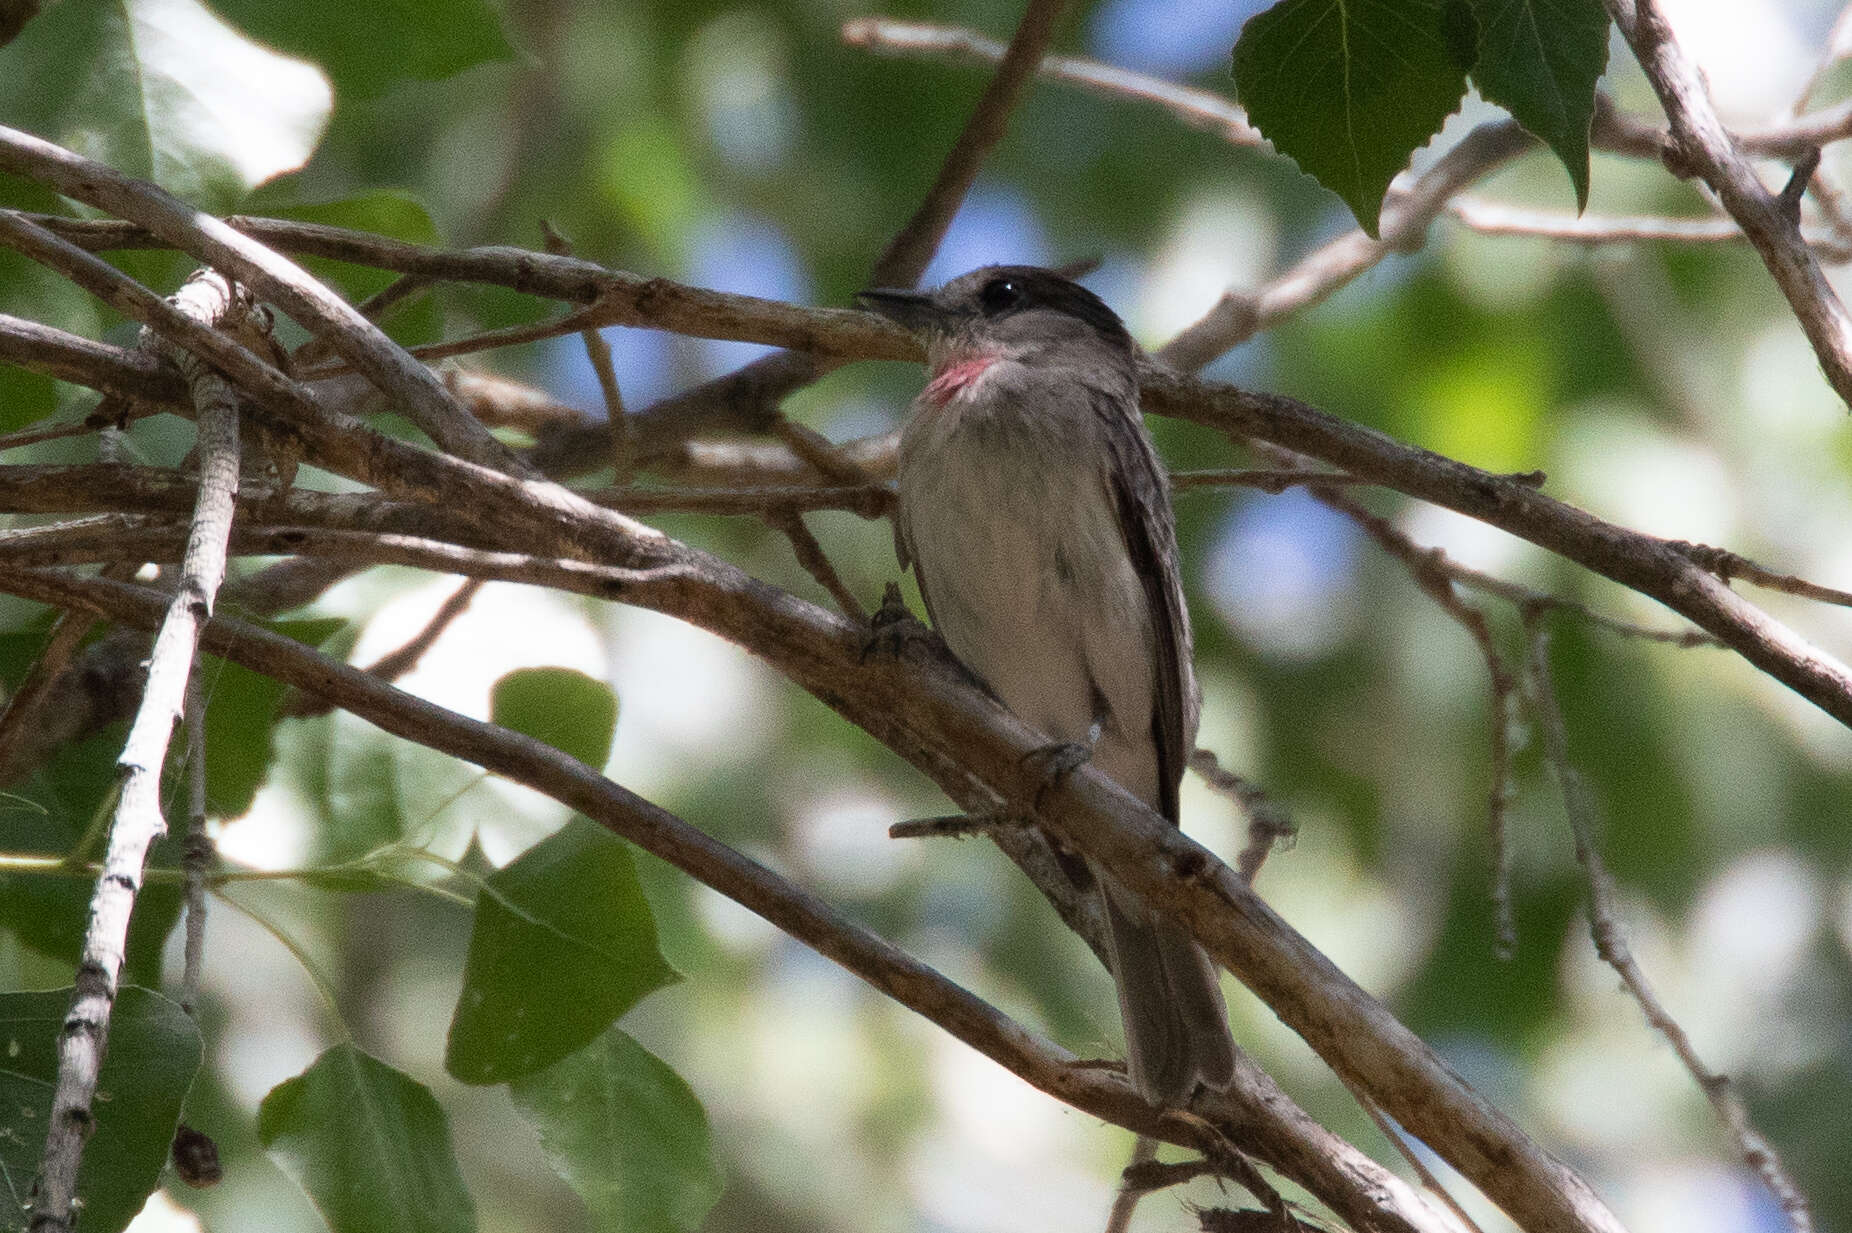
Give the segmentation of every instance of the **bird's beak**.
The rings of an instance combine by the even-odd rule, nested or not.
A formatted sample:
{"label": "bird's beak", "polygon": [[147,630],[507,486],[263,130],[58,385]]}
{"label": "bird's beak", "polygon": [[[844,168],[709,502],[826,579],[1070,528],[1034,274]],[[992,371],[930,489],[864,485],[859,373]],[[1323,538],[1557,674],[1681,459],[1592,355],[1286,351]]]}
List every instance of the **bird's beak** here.
{"label": "bird's beak", "polygon": [[942,315],[929,294],[913,290],[889,288],[872,288],[857,293],[855,299],[862,308],[885,317],[910,330],[923,331],[937,324]]}

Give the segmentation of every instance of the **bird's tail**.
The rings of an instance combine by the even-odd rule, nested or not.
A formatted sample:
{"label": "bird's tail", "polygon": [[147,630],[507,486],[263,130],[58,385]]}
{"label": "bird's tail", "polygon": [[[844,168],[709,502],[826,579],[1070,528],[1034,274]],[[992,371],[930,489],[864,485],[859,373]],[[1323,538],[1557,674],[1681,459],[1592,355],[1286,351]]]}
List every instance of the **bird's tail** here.
{"label": "bird's tail", "polygon": [[1215,968],[1182,928],[1169,921],[1154,920],[1138,901],[1105,876],[1099,876],[1109,921],[1114,970],[1126,1036],[1130,1079],[1147,1098],[1165,1107],[1183,1107],[1199,1082],[1210,1088],[1224,1088],[1233,1076],[1235,1052]]}

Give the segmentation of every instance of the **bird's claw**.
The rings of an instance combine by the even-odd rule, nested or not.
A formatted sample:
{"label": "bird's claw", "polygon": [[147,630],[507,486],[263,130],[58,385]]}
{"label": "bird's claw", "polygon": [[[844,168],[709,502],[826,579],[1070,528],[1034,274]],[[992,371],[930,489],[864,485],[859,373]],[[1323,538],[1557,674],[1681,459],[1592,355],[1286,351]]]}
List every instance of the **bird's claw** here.
{"label": "bird's claw", "polygon": [[898,584],[890,581],[887,585],[881,606],[870,616],[869,634],[863,646],[860,658],[863,663],[875,658],[899,660],[912,645],[926,645],[936,652],[942,652],[944,644],[939,635],[917,619],[906,606]]}
{"label": "bird's claw", "polygon": [[1021,758],[1022,765],[1036,775],[1039,781],[1036,791],[1036,809],[1040,809],[1042,796],[1068,775],[1090,761],[1092,754],[1092,745],[1073,742],[1056,742],[1030,751]]}

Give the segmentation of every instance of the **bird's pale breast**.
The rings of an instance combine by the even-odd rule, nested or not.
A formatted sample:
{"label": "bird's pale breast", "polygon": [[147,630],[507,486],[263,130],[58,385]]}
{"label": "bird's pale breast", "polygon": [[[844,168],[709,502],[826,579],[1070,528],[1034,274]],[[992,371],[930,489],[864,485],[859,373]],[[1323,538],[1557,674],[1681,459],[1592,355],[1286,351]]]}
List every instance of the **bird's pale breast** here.
{"label": "bird's pale breast", "polygon": [[1144,586],[1133,568],[1101,461],[1105,457],[1083,391],[998,370],[987,375],[971,395],[918,409],[902,443],[900,472],[903,531],[941,636],[1018,716],[1056,740],[1086,742],[1096,719],[1104,720],[1093,756],[1098,767],[1146,800],[1155,800],[1158,770],[1149,728],[1154,700],[1150,618]]}

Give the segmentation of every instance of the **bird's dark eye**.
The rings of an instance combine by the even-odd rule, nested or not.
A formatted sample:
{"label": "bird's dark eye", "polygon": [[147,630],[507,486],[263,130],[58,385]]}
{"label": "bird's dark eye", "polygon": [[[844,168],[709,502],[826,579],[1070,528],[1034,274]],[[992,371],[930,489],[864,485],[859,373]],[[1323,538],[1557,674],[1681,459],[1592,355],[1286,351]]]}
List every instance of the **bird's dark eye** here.
{"label": "bird's dark eye", "polygon": [[986,283],[979,292],[979,302],[986,314],[995,315],[1019,306],[1024,297],[1023,288],[1017,280],[1009,278],[996,278]]}

